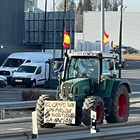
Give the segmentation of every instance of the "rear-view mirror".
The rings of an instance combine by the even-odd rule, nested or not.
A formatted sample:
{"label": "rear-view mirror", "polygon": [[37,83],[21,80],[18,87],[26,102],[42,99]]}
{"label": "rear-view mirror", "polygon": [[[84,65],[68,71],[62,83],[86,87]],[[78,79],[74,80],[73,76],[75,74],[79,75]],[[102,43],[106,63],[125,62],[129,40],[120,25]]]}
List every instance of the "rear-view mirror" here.
{"label": "rear-view mirror", "polygon": [[108,64],[108,70],[114,70],[114,63],[111,61],[109,61]]}

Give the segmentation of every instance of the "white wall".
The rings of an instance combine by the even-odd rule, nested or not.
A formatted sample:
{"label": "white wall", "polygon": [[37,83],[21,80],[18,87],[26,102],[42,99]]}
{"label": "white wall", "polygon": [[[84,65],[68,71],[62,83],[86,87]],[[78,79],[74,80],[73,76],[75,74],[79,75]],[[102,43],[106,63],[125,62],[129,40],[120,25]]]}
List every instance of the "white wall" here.
{"label": "white wall", "polygon": [[[124,45],[133,47],[140,50],[140,12],[123,12],[123,19],[122,24],[123,22],[122,40],[122,44]],[[88,12],[84,12],[84,19],[83,30],[84,40],[88,41],[92,41],[101,40],[101,12],[89,11]],[[106,31],[109,35],[109,41],[111,41],[113,40],[115,44],[119,44],[119,38],[120,20],[120,12],[113,12],[107,11],[109,12],[105,12],[105,29]]]}

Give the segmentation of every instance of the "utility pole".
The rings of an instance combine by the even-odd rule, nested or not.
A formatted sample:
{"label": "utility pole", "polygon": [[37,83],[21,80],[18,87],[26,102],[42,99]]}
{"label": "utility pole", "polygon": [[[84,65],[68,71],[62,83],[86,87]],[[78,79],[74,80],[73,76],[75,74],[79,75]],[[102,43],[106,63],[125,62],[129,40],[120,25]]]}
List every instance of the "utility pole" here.
{"label": "utility pole", "polygon": [[104,37],[104,30],[105,24],[104,26],[105,22],[105,19],[104,14],[105,16],[104,11],[104,7],[105,3],[104,5],[104,0],[101,0],[101,51],[104,52],[104,43],[103,45]]}
{"label": "utility pole", "polygon": [[43,38],[44,36],[43,40],[42,51],[45,52],[45,48],[46,40],[45,42],[46,38],[46,18],[47,6],[47,0],[45,0],[45,8],[44,21],[44,34]]}
{"label": "utility pole", "polygon": [[121,78],[121,62],[122,56],[121,58],[122,52],[121,53],[122,40],[122,17],[123,15],[122,14],[123,10],[122,12],[123,4],[123,0],[121,0],[121,9],[120,22],[120,28],[119,41],[119,78]]}
{"label": "utility pole", "polygon": [[55,58],[55,54],[56,50],[55,52],[56,48],[56,25],[55,12],[55,0],[53,0],[53,12],[54,24],[53,22],[54,26],[53,25],[54,29],[54,33],[53,31],[54,35],[53,41],[54,45],[53,58]]}
{"label": "utility pole", "polygon": [[66,19],[66,0],[64,0],[64,8],[63,17],[62,30],[62,43],[61,54],[61,58],[63,58],[63,54],[64,48],[63,46],[64,36],[65,25]]}

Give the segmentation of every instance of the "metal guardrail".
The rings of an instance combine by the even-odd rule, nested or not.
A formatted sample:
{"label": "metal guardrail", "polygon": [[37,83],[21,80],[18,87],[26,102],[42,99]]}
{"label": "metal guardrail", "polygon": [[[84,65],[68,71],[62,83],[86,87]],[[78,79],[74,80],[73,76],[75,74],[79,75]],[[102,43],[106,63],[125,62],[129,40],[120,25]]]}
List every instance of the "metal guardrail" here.
{"label": "metal guardrail", "polygon": [[[138,140],[140,136],[140,128],[136,128],[138,129],[131,129],[110,131],[100,132],[93,134],[88,133],[84,134],[85,133],[81,134],[80,133],[78,134],[73,134],[65,136],[58,136],[57,135],[57,140],[86,140],[84,139],[89,140],[114,140],[114,139],[117,140],[115,139],[128,140],[135,140],[133,139],[137,140],[136,139]],[[56,138],[54,135],[53,137],[49,137],[34,139],[35,140],[52,140],[56,139]]]}
{"label": "metal guardrail", "polygon": [[0,117],[1,120],[5,119],[5,110],[20,109],[24,109],[35,108],[36,104],[37,101],[35,100],[31,100],[33,101],[25,101],[11,102],[6,102],[0,103],[0,107],[1,119]]}
{"label": "metal guardrail", "polygon": [[[97,125],[100,131],[96,133],[92,134],[90,132],[90,128],[87,126],[73,126],[61,125],[57,124],[56,128],[44,128],[44,129],[39,127],[39,138],[37,138],[33,140],[36,140],[77,140],[114,140],[118,139],[123,140],[138,140],[140,136],[140,121],[135,121],[137,122],[129,122],[119,123],[109,124]],[[25,140],[27,139],[30,140],[34,138],[32,138],[32,132],[31,128],[27,128],[29,129],[22,129],[19,131],[10,131],[10,129],[5,132],[6,133],[2,132],[0,134],[0,139],[8,139],[10,138],[14,140],[24,139]],[[9,124],[5,123],[6,127],[8,127]],[[17,126],[16,122],[15,125]]]}
{"label": "metal guardrail", "polygon": [[[37,101],[35,100],[31,100],[29,101],[23,101],[9,102],[1,102],[0,105],[0,114],[1,114],[0,118],[1,120],[5,119],[5,110],[20,109],[24,109],[35,108],[36,104]],[[132,92],[131,95],[132,99],[134,97],[132,96],[139,95],[140,97],[140,92]],[[130,102],[134,102],[136,101],[131,101],[131,100],[130,98]]]}

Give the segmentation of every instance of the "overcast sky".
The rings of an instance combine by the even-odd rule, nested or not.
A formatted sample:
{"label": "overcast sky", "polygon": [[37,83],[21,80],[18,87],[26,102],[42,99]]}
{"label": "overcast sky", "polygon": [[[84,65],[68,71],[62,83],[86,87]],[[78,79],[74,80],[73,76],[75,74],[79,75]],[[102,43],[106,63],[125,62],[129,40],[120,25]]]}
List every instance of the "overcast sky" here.
{"label": "overcast sky", "polygon": [[[128,6],[127,7],[127,10],[133,10],[138,11],[139,10],[140,12],[140,0],[123,0],[124,5]],[[45,0],[38,0],[38,7],[43,10],[45,9]],[[47,0],[48,3],[47,6],[48,4],[47,8],[50,12],[50,9],[52,12],[53,8],[53,0]],[[55,0],[56,4],[57,3],[61,0]],[[74,0],[77,1],[79,0]]]}

